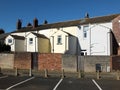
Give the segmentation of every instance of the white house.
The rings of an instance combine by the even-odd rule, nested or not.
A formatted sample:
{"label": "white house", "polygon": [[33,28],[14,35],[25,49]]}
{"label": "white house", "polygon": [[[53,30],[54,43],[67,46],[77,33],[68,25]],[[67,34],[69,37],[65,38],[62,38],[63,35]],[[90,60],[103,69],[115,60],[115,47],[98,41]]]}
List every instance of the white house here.
{"label": "white house", "polygon": [[51,52],[53,53],[57,53],[60,52],[58,53],[72,54],[77,54],[79,50],[78,47],[78,41],[77,37],[74,36],[64,31],[60,30],[57,31],[51,35],[50,39],[51,41]]}
{"label": "white house", "polygon": [[35,33],[31,33],[31,32],[27,34],[26,37],[26,46],[25,44],[26,48],[26,51],[29,52],[36,52],[45,53],[49,53],[50,52],[50,48],[49,45],[50,47],[50,42],[48,38],[45,36],[41,34]]}
{"label": "white house", "polygon": [[[24,46],[29,44],[28,43],[32,42],[33,39],[30,39],[31,36],[34,37],[36,43],[32,43],[37,47],[27,46],[27,47],[26,51],[35,52],[35,51],[37,52],[39,51],[35,48],[38,48],[39,44],[37,42],[37,38],[35,39],[36,35],[32,33],[40,34],[41,34],[47,37],[50,41],[50,46],[49,48],[51,53],[65,53],[69,54],[94,55],[110,55],[117,54],[120,41],[120,19],[120,14],[115,14],[113,15],[104,16],[98,17],[94,17],[92,18],[88,17],[88,16],[82,19],[78,20],[62,22],[55,23],[49,24],[45,23],[41,25],[38,25],[38,20],[36,19],[34,19],[33,23],[33,27],[32,25],[25,27],[20,26],[22,25],[21,22],[17,23],[17,27],[18,26],[16,31],[11,34],[21,36],[26,38],[26,42],[24,45]],[[30,31],[31,33],[29,36]]]}
{"label": "white house", "polygon": [[38,52],[38,37],[32,33],[29,33],[26,38],[26,51],[29,52]]}

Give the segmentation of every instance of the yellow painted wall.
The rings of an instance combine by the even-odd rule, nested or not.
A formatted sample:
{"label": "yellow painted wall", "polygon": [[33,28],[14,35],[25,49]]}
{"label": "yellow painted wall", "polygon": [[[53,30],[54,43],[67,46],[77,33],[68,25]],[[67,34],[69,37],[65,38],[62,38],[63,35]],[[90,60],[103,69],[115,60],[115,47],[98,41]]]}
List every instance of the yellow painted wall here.
{"label": "yellow painted wall", "polygon": [[38,52],[43,53],[50,53],[51,51],[51,49],[50,46],[51,48],[50,43],[49,39],[42,38],[38,38]]}

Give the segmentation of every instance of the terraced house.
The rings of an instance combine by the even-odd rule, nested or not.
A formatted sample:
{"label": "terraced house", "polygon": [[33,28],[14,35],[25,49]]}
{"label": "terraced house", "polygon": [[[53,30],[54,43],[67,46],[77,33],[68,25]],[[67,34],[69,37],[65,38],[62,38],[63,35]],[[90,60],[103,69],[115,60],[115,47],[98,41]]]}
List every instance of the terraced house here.
{"label": "terraced house", "polygon": [[52,23],[48,24],[46,20],[43,24],[38,25],[38,20],[35,18],[33,21],[33,25],[29,23],[28,24],[26,27],[22,27],[22,22],[19,20],[18,19],[17,26],[17,30],[14,30],[16,31],[10,33],[5,39],[5,43],[11,46],[11,51],[16,52],[31,52],[50,53],[59,53],[66,54],[85,55],[108,55],[108,56],[112,55],[116,54],[115,55],[119,53],[120,39],[120,14],[116,14],[112,15],[104,16],[90,18],[88,14],[85,16],[86,17],[79,20],[68,21],[62,22]]}

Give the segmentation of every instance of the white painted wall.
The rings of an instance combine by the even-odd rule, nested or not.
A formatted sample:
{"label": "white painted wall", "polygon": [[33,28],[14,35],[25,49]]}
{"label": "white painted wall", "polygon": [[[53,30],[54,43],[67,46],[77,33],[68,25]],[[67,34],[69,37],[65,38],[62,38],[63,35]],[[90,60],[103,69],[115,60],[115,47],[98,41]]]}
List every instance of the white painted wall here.
{"label": "white painted wall", "polygon": [[[27,46],[26,44],[27,48],[26,46],[27,49],[27,52],[38,52],[38,38],[34,35],[31,33],[30,33],[26,36],[26,40]],[[29,44],[29,38],[33,38],[33,43],[31,44]]]}
{"label": "white painted wall", "polygon": [[27,32],[23,32],[11,33],[11,35],[16,35],[26,37],[30,32],[37,33],[37,31],[29,31]]}
{"label": "white painted wall", "polygon": [[48,29],[40,30],[39,33],[44,35],[49,38],[54,34],[61,30],[62,31],[64,31],[74,36],[77,36],[77,28],[78,30],[77,26],[72,26],[70,27],[66,27],[56,28]]}
{"label": "white painted wall", "polygon": [[[55,33],[53,35],[54,38],[51,37],[51,41],[50,39],[52,48],[51,50],[53,51],[50,52],[57,53],[65,53],[68,49],[68,38],[65,37],[68,37],[68,34],[64,33],[65,32],[58,30],[60,31],[58,31]],[[61,35],[62,39],[62,43],[60,44],[57,43],[57,39],[58,35]],[[52,50],[54,49],[54,51]]]}
{"label": "white painted wall", "polygon": [[25,36],[26,33],[24,32],[20,32],[18,33],[11,33],[11,35],[14,35],[26,37]]}
{"label": "white painted wall", "polygon": [[84,38],[83,35],[83,27],[86,25],[82,25],[79,29],[78,27],[79,30],[78,31],[79,42],[81,50],[86,50],[88,56],[89,55],[109,55],[111,54],[110,50],[111,52],[110,47],[110,32],[109,34],[111,27],[112,29],[112,24],[110,23],[103,23],[101,24],[88,24],[89,28],[89,30],[87,32],[87,38]]}
{"label": "white painted wall", "polygon": [[78,27],[76,26],[69,26],[71,27],[66,27],[62,28],[62,30],[72,35],[77,37],[77,33]]}
{"label": "white painted wall", "polygon": [[99,25],[94,26],[96,27],[91,28],[91,31],[90,40],[91,38],[90,43],[90,55],[110,55],[110,29]]}

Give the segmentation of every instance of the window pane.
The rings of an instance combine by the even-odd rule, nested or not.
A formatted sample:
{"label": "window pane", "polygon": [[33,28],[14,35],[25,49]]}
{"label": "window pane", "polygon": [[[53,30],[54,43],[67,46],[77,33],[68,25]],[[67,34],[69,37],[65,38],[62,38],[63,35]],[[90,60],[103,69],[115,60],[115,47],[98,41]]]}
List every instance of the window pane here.
{"label": "window pane", "polygon": [[12,39],[8,39],[8,43],[12,43]]}
{"label": "window pane", "polygon": [[88,26],[84,26],[83,29],[83,37],[86,38],[87,38],[87,32],[89,28]]}
{"label": "window pane", "polygon": [[33,44],[33,38],[29,38],[29,44]]}
{"label": "window pane", "polygon": [[57,44],[62,44],[62,38],[60,34],[57,39]]}

